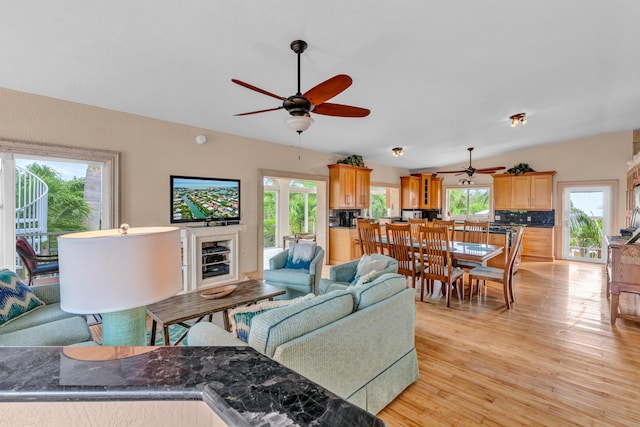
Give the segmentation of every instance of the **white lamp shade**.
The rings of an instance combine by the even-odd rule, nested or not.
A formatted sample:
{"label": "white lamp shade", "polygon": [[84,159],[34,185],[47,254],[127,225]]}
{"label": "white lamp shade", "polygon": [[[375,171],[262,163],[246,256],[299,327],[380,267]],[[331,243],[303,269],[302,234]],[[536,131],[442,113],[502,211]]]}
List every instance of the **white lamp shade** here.
{"label": "white lamp shade", "polygon": [[181,253],[179,229],[175,227],[145,227],[129,229],[126,235],[120,234],[118,230],[108,230],[84,232],[63,235],[58,238],[59,253],[60,287],[61,307],[64,311],[81,314],[106,313],[148,305],[176,294],[182,287]]}
{"label": "white lamp shade", "polygon": [[286,123],[289,127],[295,131],[300,133],[305,131],[315,122],[311,117],[302,115],[304,116],[292,116],[288,118]]}

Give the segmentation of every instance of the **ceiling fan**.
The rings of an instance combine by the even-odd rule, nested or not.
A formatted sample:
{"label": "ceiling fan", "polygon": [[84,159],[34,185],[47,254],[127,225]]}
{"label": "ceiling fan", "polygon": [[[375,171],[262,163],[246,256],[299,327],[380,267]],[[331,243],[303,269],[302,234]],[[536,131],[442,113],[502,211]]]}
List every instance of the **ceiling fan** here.
{"label": "ceiling fan", "polygon": [[469,165],[466,169],[453,171],[439,171],[435,173],[443,173],[441,174],[450,173],[454,173],[458,175],[467,174],[470,179],[475,173],[486,174],[492,174],[500,170],[505,169],[505,166],[500,166],[485,168],[474,168],[471,163],[471,158],[474,147],[470,147],[466,149],[469,151]]}
{"label": "ceiling fan", "polygon": [[274,108],[260,110],[237,114],[234,116],[243,116],[284,109],[292,116],[287,120],[287,124],[300,134],[304,131],[314,122],[309,113],[331,116],[346,117],[367,117],[371,111],[364,108],[326,102],[348,88],[352,83],[352,79],[348,75],[342,74],[337,75],[319,84],[302,94],[300,88],[300,57],[307,47],[307,42],[300,40],[294,40],[289,47],[298,55],[298,89],[296,94],[288,97],[280,96],[239,80],[231,79],[234,83],[247,88],[282,101],[282,105]]}

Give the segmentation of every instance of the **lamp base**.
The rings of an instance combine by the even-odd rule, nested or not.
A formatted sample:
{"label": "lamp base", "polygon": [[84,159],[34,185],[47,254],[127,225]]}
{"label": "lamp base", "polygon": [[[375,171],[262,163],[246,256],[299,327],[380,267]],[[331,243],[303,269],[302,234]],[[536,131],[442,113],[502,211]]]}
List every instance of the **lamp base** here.
{"label": "lamp base", "polygon": [[146,346],[146,306],[136,307],[136,308],[102,314],[102,324],[103,346]]}

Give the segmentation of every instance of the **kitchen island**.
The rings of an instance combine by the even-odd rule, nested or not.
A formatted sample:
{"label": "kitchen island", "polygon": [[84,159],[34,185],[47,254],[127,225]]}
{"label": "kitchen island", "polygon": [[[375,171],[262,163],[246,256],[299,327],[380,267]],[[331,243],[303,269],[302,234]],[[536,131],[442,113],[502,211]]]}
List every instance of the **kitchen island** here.
{"label": "kitchen island", "polygon": [[[264,426],[278,425],[359,426],[385,426],[382,420],[342,399],[318,385],[248,347],[115,347],[121,355],[127,355],[138,349],[154,349],[149,352],[115,360],[87,361],[106,347],[2,347],[0,351],[0,406],[6,425],[25,425],[25,413],[39,413],[39,408],[44,408],[48,425],[63,425],[70,427],[83,424],[83,415],[92,414],[97,418],[91,421],[90,425],[159,425],[145,416],[151,416],[165,405],[173,407],[181,402],[206,404],[212,413],[210,418],[199,425]],[[154,411],[143,411],[145,403],[155,402]],[[117,403],[131,403],[126,411],[122,412]],[[101,410],[95,410],[95,403],[114,403],[100,406]],[[87,356],[79,360],[78,355]]]}

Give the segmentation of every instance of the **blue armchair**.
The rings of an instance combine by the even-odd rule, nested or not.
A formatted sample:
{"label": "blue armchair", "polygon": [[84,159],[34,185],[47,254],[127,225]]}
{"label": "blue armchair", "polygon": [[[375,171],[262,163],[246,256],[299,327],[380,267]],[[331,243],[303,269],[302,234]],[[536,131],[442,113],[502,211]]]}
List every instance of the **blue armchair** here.
{"label": "blue armchair", "polygon": [[316,246],[314,254],[308,269],[300,268],[285,268],[289,255],[289,251],[294,249],[292,247],[277,254],[269,260],[270,269],[264,271],[263,276],[265,282],[274,286],[284,289],[287,293],[275,298],[278,299],[291,299],[311,293],[318,295],[319,289],[319,283],[322,272],[322,268],[325,252],[320,246]]}
{"label": "blue armchair", "polygon": [[[329,287],[335,284],[341,285],[346,288],[355,278],[360,259],[356,259],[351,261],[336,265],[330,267],[329,272],[329,279],[321,279],[320,282],[319,289],[320,295],[326,293]],[[369,256],[374,259],[387,261],[387,265],[386,268],[376,272],[378,277],[386,273],[398,273],[398,262],[393,258],[379,254],[373,254]]]}

